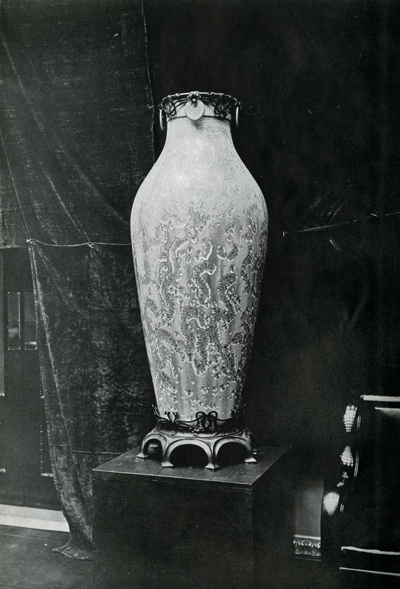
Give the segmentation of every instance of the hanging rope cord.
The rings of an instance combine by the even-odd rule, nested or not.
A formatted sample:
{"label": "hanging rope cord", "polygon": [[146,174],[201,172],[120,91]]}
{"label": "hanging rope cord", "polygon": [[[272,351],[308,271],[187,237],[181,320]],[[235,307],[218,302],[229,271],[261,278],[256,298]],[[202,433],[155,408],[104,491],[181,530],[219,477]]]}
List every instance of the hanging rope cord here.
{"label": "hanging rope cord", "polygon": [[78,247],[87,246],[91,248],[98,245],[103,246],[131,246],[131,243],[124,243],[102,242],[92,242],[90,241],[81,243],[69,244],[63,244],[65,245],[59,244],[47,243],[33,238],[29,238],[25,241],[29,244],[37,243],[41,245],[50,246],[48,247],[65,248]]}

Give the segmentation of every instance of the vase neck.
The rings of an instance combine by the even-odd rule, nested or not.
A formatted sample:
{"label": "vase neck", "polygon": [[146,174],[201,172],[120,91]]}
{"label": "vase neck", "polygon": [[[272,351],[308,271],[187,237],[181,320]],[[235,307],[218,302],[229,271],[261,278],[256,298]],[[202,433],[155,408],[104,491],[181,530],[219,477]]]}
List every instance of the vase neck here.
{"label": "vase neck", "polygon": [[233,145],[229,120],[220,120],[213,116],[206,116],[197,121],[193,121],[185,117],[176,117],[170,120],[167,125],[167,134],[165,148],[171,147],[177,143],[187,142],[190,143],[189,149],[194,150],[201,144],[203,147],[205,143],[220,143]]}
{"label": "vase neck", "polygon": [[181,154],[186,151],[188,155],[202,151],[214,153],[220,149],[226,150],[232,148],[234,150],[231,133],[231,122],[233,115],[237,123],[239,103],[236,99],[228,95],[202,92],[193,92],[189,93],[171,95],[164,98],[160,105],[160,124],[162,129],[167,124],[167,136],[164,149],[171,150],[178,149]]}

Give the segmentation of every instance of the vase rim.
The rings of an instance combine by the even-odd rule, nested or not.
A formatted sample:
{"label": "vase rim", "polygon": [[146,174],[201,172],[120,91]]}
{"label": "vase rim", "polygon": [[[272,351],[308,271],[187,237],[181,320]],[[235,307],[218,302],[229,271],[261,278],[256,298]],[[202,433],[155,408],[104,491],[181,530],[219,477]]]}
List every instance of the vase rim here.
{"label": "vase rim", "polygon": [[236,102],[239,102],[236,98],[229,94],[210,91],[198,91],[194,91],[179,93],[170,94],[166,96],[162,99],[161,104],[164,100],[171,99],[173,100],[183,98],[183,99],[196,96],[198,98],[209,97],[213,97],[218,98],[218,97],[231,99]]}
{"label": "vase rim", "polygon": [[238,99],[230,95],[222,93],[211,92],[191,91],[192,92],[178,93],[164,97],[159,105],[160,123],[162,131],[165,127],[164,123],[176,118],[186,117],[194,121],[200,120],[203,116],[212,116],[221,120],[232,120],[234,117],[238,128],[238,121],[239,109],[241,105]]}

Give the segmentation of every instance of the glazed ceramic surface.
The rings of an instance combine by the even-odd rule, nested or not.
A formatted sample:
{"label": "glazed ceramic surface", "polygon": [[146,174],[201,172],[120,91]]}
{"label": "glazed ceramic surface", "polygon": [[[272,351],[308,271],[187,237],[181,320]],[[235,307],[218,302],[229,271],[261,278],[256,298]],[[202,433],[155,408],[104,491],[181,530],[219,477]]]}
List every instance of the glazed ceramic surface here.
{"label": "glazed ceramic surface", "polygon": [[267,211],[264,198],[258,186],[237,154],[231,138],[230,120],[216,119],[213,106],[200,102],[194,106],[201,109],[202,116],[195,121],[198,112],[185,103],[177,107],[175,116],[168,117],[166,143],[162,153],[137,193],[132,210],[131,225],[134,262],[145,338],[159,413],[163,417],[170,411],[184,421],[194,420],[198,412],[216,412],[219,419],[229,419],[239,411],[248,358],[250,354],[267,243]]}

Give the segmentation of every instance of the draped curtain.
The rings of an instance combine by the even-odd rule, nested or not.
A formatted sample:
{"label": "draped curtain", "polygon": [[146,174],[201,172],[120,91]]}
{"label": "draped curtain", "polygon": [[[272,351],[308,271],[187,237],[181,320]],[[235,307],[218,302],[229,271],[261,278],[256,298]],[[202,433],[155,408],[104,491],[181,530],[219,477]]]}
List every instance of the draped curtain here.
{"label": "draped curtain", "polygon": [[129,213],[136,190],[153,163],[152,111],[143,8],[140,0],[52,0],[48,2],[33,0],[3,0],[1,7],[1,82],[0,115],[1,129],[0,162],[2,173],[0,196],[0,247],[29,247],[38,324],[38,345],[52,465],[55,483],[71,531],[69,543],[60,549],[66,556],[90,558],[91,540],[91,469],[137,444],[151,424],[152,389],[144,345],[134,279],[129,232]]}

